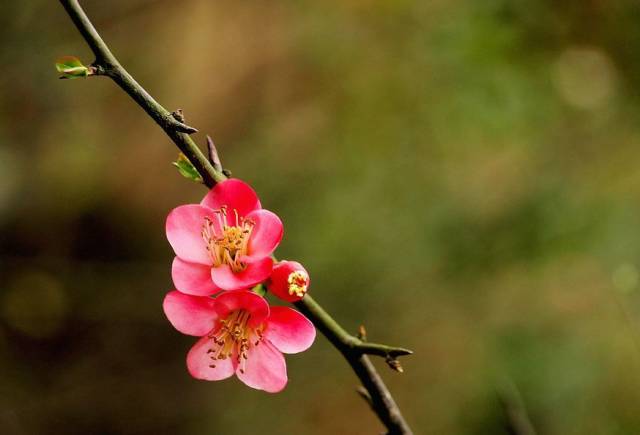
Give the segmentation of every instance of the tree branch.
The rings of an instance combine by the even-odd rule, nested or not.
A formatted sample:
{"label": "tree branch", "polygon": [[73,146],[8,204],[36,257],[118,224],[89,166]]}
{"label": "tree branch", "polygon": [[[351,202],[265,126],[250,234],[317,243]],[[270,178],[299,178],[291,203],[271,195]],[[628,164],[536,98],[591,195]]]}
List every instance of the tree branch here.
{"label": "tree branch", "polygon": [[[95,69],[95,74],[109,77],[135,101],[165,132],[191,162],[201,175],[205,184],[210,187],[228,178],[219,167],[215,167],[205,156],[189,135],[197,130],[186,125],[158,103],[121,65],[103,40],[79,4],[77,0],[59,0],[95,56],[95,60],[91,66]],[[411,350],[367,342],[346,332],[314,299],[307,295],[295,304],[345,357],[362,383],[368,394],[371,407],[387,428],[390,434],[408,434],[412,433],[386,386],[366,354],[384,356],[391,367],[400,366],[395,357],[412,354]]]}
{"label": "tree branch", "polygon": [[61,0],[62,5],[95,55],[95,60],[91,66],[95,68],[95,75],[105,75],[111,78],[122,89],[138,103],[146,112],[166,133],[200,173],[205,183],[210,186],[227,178],[223,173],[215,169],[188,134],[198,131],[179,121],[167,110],[162,106],[141,86],[135,80],[119,63],[99,34],[79,4],[77,0]]}

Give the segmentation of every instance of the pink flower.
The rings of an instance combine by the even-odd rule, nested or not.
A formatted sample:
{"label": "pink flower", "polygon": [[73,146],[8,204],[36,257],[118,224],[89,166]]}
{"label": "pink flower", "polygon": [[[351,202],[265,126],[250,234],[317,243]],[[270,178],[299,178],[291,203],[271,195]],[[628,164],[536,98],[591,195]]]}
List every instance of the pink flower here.
{"label": "pink flower", "polygon": [[310,283],[309,275],[305,269],[300,263],[293,261],[281,261],[274,267],[270,278],[267,284],[268,290],[281,299],[290,302],[294,302],[300,300],[306,293]]}
{"label": "pink flower", "polygon": [[216,185],[209,191],[200,204],[192,204],[180,206],[171,211],[167,218],[166,225],[167,237],[176,254],[172,267],[172,278],[177,289],[184,293],[200,296],[211,295],[220,290],[234,290],[252,287],[268,278],[272,270],[273,260],[269,257],[278,245],[283,235],[283,226],[277,215],[261,208],[260,202],[254,190],[247,184],[237,179],[230,179]]}
{"label": "pink flower", "polygon": [[315,329],[312,323],[300,313],[288,307],[275,306],[270,308],[266,300],[254,292],[246,290],[238,290],[226,292],[215,298],[186,295],[178,291],[169,292],[164,299],[163,308],[168,319],[177,330],[185,334],[202,337],[189,351],[187,357],[187,366],[190,373],[194,378],[212,381],[226,379],[235,373],[240,380],[250,387],[274,393],[280,391],[286,386],[287,378],[285,359],[282,353],[296,353],[309,349],[315,338]]}

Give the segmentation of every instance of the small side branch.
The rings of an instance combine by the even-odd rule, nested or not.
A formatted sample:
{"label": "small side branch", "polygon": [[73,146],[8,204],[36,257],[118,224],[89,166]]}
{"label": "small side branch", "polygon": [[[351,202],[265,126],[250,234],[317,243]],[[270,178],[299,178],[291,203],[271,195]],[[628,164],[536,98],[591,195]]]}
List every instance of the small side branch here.
{"label": "small side branch", "polygon": [[355,351],[364,354],[396,358],[394,357],[409,355],[414,354],[411,350],[399,347],[395,347],[381,344],[365,342],[356,339],[352,346]]}
{"label": "small side branch", "polygon": [[332,342],[335,346],[343,348],[348,352],[359,355],[366,354],[395,358],[399,356],[410,355],[413,353],[411,350],[403,348],[368,342],[356,336],[351,335],[339,324],[310,296],[306,295],[301,301],[295,303],[296,306],[307,313],[311,317],[320,319],[327,328],[333,338]]}

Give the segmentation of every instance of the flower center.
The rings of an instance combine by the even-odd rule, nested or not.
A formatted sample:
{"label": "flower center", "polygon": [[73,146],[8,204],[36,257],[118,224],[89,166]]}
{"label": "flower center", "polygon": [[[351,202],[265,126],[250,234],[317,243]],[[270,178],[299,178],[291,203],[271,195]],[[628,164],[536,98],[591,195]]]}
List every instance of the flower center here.
{"label": "flower center", "polygon": [[218,327],[215,332],[210,333],[208,336],[212,340],[211,347],[207,352],[211,359],[210,367],[215,369],[217,360],[223,360],[227,358],[233,357],[237,358],[241,373],[244,373],[248,356],[247,352],[250,347],[257,346],[263,340],[262,325],[256,328],[249,326],[250,313],[244,310],[237,310],[228,315],[226,319],[221,320]]}
{"label": "flower center", "polygon": [[298,297],[304,296],[307,290],[309,277],[305,272],[301,271],[295,271],[290,273],[287,280],[288,284],[288,291],[290,295],[295,295]]}
{"label": "flower center", "polygon": [[214,266],[219,266],[223,264],[229,265],[233,272],[239,272],[245,269],[246,264],[241,261],[242,256],[247,255],[247,248],[249,239],[255,223],[252,221],[238,216],[237,210],[234,209],[232,217],[228,217],[226,206],[214,211],[215,216],[214,220],[205,216],[202,232],[202,236],[206,244],[206,248]]}

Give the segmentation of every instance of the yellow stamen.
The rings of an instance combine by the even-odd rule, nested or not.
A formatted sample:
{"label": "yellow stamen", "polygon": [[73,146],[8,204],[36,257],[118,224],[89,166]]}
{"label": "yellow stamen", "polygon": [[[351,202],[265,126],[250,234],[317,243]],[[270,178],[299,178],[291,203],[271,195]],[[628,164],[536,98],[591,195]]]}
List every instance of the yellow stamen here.
{"label": "yellow stamen", "polygon": [[255,327],[249,326],[249,321],[251,316],[246,310],[237,310],[228,315],[227,318],[220,321],[217,331],[208,336],[212,341],[211,347],[207,352],[212,360],[209,366],[215,368],[215,364],[216,360],[223,360],[235,356],[239,365],[241,374],[246,370],[246,364],[249,349],[258,345],[263,340],[262,330],[263,326]]}
{"label": "yellow stamen", "polygon": [[246,268],[246,264],[241,261],[242,257],[247,254],[248,248],[248,242],[255,224],[253,221],[239,217],[237,210],[233,210],[232,218],[228,219],[226,206],[220,209],[215,211],[215,221],[208,217],[205,217],[201,234],[206,244],[206,248],[214,266],[219,266],[223,264],[229,265],[234,273],[240,272]]}
{"label": "yellow stamen", "polygon": [[290,273],[287,280],[288,284],[288,291],[290,295],[295,295],[298,297],[303,297],[307,291],[308,283],[309,276],[303,271],[298,270]]}

